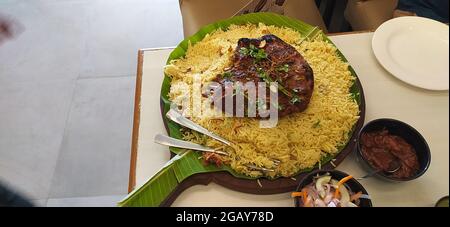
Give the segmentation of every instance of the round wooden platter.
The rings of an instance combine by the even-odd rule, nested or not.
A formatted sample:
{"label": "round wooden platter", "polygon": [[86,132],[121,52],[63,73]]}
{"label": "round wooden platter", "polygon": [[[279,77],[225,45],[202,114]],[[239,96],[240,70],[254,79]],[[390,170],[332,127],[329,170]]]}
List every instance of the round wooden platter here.
{"label": "round wooden platter", "polygon": [[[170,206],[181,193],[188,188],[195,185],[207,185],[212,182],[232,190],[247,193],[264,195],[282,193],[294,191],[299,183],[308,173],[308,172],[301,173],[291,178],[278,178],[274,180],[270,180],[265,178],[259,178],[260,186],[255,178],[251,180],[238,178],[225,171],[217,172],[195,174],[182,181],[172,193],[162,202],[160,206]],[[322,169],[333,169],[343,161],[354,149],[356,145],[356,138],[358,133],[363,126],[365,115],[365,100],[362,86],[358,78],[356,78],[355,82],[360,94],[360,99],[361,99],[359,107],[360,115],[352,135],[344,149],[340,151],[333,162],[335,166],[334,166],[329,162],[321,166]],[[163,120],[167,133],[169,131],[166,119],[164,116],[164,103],[161,99],[160,107]]]}

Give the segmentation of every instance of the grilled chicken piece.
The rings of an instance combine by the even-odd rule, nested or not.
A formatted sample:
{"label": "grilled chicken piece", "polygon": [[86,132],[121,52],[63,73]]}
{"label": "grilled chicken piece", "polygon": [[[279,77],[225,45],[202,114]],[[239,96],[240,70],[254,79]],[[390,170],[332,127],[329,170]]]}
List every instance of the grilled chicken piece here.
{"label": "grilled chicken piece", "polygon": [[[278,116],[282,117],[292,113],[304,111],[309,103],[314,89],[314,82],[313,71],[301,54],[297,50],[274,35],[266,35],[258,39],[253,39],[243,38],[239,40],[232,61],[232,66],[220,75],[218,75],[214,81],[222,85],[219,89],[222,89],[222,103],[225,103],[225,90],[223,89],[226,82],[240,82],[244,84],[248,82],[254,82],[257,88],[258,82],[266,82],[266,95],[265,99],[267,104],[272,108],[278,108]],[[278,82],[278,106],[275,106],[270,103],[270,82]],[[247,109],[248,103],[258,101],[252,100],[245,99],[245,109]],[[257,112],[256,117],[261,117]],[[233,114],[236,114],[235,106]],[[236,99],[233,104],[236,105]]]}

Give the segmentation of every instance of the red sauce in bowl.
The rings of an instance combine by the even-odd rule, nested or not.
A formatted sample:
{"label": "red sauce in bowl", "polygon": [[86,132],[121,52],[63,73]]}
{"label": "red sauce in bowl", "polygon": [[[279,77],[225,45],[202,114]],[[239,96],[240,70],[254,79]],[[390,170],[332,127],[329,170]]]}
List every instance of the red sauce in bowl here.
{"label": "red sauce in bowl", "polygon": [[371,166],[377,170],[387,171],[391,169],[395,162],[400,163],[400,168],[389,176],[399,178],[408,178],[415,175],[419,170],[419,164],[417,155],[415,149],[402,138],[395,135],[389,134],[388,130],[384,130],[369,132],[361,134],[361,152],[364,158],[369,162]]}

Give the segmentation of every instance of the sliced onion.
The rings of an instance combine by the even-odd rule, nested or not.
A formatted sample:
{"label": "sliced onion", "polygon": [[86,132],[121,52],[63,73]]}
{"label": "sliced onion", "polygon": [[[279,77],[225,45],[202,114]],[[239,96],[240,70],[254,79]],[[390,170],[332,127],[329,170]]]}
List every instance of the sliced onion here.
{"label": "sliced onion", "polygon": [[332,199],[331,203],[333,203],[337,206],[340,205],[340,201],[338,199],[334,198],[335,199]]}
{"label": "sliced onion", "polygon": [[318,179],[317,180],[315,186],[321,198],[324,198],[326,195],[325,188],[324,190],[324,185],[331,181],[331,176],[323,176]]}
{"label": "sliced onion", "polygon": [[326,205],[321,199],[317,199],[313,201],[315,202],[314,203],[315,207],[326,207]]}
{"label": "sliced onion", "polygon": [[314,200],[319,198],[318,192],[317,192],[313,186],[309,187],[307,189],[308,196],[309,194]]}
{"label": "sliced onion", "polygon": [[325,204],[329,204],[333,198],[333,194],[329,192],[328,192],[325,197],[323,201],[324,201]]}

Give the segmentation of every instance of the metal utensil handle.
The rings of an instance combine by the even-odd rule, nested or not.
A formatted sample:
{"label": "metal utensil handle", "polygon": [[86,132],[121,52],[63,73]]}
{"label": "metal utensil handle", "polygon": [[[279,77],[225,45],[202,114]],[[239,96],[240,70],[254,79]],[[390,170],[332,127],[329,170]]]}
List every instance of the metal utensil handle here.
{"label": "metal utensil handle", "polygon": [[181,125],[196,131],[211,137],[229,146],[231,143],[225,139],[211,132],[199,125],[181,115],[180,113],[175,110],[172,109],[167,112],[166,116],[171,120]]}
{"label": "metal utensil handle", "polygon": [[362,180],[366,178],[371,177],[380,172],[381,172],[380,170],[377,170],[373,171],[361,177],[357,178],[355,179],[357,180]]}
{"label": "metal utensil handle", "polygon": [[[388,170],[384,171],[385,173],[392,174],[399,170],[401,167],[401,165],[399,161],[398,160],[394,160],[394,164],[391,163]],[[378,173],[384,172],[382,171],[384,170],[375,170],[366,175],[359,178],[357,178],[357,180],[361,180],[372,176]]]}
{"label": "metal utensil handle", "polygon": [[173,147],[188,149],[200,151],[212,152],[216,151],[212,148],[206,147],[193,143],[176,139],[170,137],[165,135],[159,134],[157,134],[154,139],[155,142],[159,144],[168,146]]}

